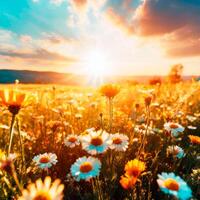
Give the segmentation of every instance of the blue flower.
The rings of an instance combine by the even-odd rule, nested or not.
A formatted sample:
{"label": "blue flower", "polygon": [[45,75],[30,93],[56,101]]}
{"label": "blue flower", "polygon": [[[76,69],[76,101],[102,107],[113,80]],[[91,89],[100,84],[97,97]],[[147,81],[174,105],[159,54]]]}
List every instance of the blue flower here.
{"label": "blue flower", "polygon": [[78,181],[83,180],[89,180],[91,178],[99,176],[101,166],[101,162],[97,158],[89,157],[83,156],[85,157],[78,158],[75,163],[71,166],[71,173],[74,178]]}
{"label": "blue flower", "polygon": [[190,188],[185,181],[178,176],[177,176],[173,173],[164,173],[164,172],[160,175],[159,173],[158,177],[157,182],[161,190],[162,191],[167,194],[173,195],[180,200],[187,200],[191,198],[192,196],[192,192]]}

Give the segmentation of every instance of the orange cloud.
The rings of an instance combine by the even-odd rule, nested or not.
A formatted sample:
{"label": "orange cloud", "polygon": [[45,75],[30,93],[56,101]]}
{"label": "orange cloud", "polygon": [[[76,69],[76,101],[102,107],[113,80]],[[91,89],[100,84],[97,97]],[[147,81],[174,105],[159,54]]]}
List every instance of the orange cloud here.
{"label": "orange cloud", "polygon": [[134,29],[132,25],[131,25],[127,22],[126,18],[120,15],[111,8],[110,8],[106,11],[105,15],[112,23],[123,31],[127,33],[128,34],[132,34],[134,33]]}

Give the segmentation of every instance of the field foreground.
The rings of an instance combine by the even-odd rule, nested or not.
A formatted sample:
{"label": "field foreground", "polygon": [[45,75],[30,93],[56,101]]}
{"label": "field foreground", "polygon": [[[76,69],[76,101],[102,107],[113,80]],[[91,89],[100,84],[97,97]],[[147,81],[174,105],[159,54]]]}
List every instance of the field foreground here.
{"label": "field foreground", "polygon": [[101,200],[121,200],[125,199],[144,200],[166,200],[177,199],[184,200],[191,199],[196,200],[200,198],[200,94],[200,85],[197,81],[193,83],[165,84],[153,86],[147,85],[118,85],[110,84],[104,85],[98,88],[75,87],[47,85],[25,85],[21,84],[9,85],[1,85],[0,94],[0,199],[39,200],[59,200],[63,199],[76,200],[96,199]]}

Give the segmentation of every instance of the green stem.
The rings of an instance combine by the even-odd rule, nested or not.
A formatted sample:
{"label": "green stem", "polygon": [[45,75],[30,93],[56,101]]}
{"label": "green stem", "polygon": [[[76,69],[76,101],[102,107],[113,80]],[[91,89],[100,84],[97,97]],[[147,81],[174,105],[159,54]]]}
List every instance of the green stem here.
{"label": "green stem", "polygon": [[10,138],[8,152],[8,157],[10,154],[12,143],[14,132],[15,119],[16,115],[13,114],[12,117],[10,128]]}
{"label": "green stem", "polygon": [[19,120],[18,119],[16,120],[17,124],[17,129],[19,136],[20,146],[22,161],[22,171],[21,169],[22,173],[25,166],[25,158],[24,149],[23,140],[20,129]]}

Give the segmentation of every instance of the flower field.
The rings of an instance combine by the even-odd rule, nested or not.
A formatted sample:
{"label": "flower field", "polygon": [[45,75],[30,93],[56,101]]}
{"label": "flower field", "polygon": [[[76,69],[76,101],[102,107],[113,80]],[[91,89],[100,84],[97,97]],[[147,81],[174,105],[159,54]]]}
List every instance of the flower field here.
{"label": "flower field", "polygon": [[0,95],[0,200],[59,200],[63,199],[70,200],[174,200],[200,199],[200,82],[181,83],[176,84],[138,85],[123,84],[119,85],[111,84],[102,85],[98,88],[43,85],[25,85],[21,84],[5,85],[1,86]]}

